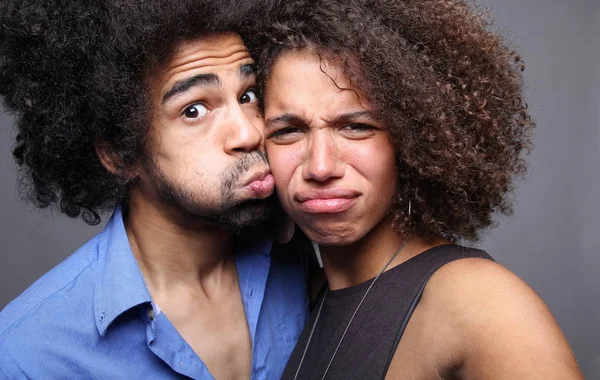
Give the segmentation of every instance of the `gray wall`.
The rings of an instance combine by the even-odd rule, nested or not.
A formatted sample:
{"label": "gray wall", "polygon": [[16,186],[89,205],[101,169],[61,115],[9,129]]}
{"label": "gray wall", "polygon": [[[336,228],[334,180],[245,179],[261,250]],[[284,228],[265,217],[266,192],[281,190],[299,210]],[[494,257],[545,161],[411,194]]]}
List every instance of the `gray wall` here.
{"label": "gray wall", "polygon": [[[516,195],[514,216],[500,220],[499,227],[489,233],[480,245],[492,253],[497,260],[526,280],[546,301],[566,334],[588,379],[600,379],[600,221],[600,106],[600,0],[484,0],[483,4],[493,7],[497,26],[521,50],[527,65],[528,100],[538,126],[534,140],[535,148],[529,159],[531,169],[527,180],[522,183]],[[17,200],[16,170],[10,152],[14,137],[9,116],[0,112],[0,252],[0,308],[6,304],[36,279],[98,231],[100,227],[88,227],[80,221],[71,221],[61,216],[42,213]]]}
{"label": "gray wall", "polygon": [[600,0],[484,0],[494,11],[496,24],[517,45],[525,60],[526,66],[525,74],[528,85],[527,96],[530,108],[538,124],[534,140],[535,148],[529,158],[530,174],[517,193],[514,215],[500,223],[481,244],[500,262],[515,272],[530,284],[548,304],[570,342],[587,378],[600,380],[600,221],[600,58]]}
{"label": "gray wall", "polygon": [[24,202],[19,201],[16,164],[13,160],[11,151],[16,133],[12,127],[14,120],[0,109],[0,267],[0,308],[4,307],[13,298],[19,294],[39,277],[69,255],[88,239],[100,230],[99,226],[89,227],[81,220],[72,220],[61,215],[39,210]]}

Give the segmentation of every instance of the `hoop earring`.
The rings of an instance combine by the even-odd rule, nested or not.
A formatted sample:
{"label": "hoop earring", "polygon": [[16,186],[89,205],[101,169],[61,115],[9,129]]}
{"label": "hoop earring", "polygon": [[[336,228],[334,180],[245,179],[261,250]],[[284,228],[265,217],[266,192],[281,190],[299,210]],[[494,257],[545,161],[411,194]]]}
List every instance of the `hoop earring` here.
{"label": "hoop earring", "polygon": [[311,240],[312,246],[320,268],[323,268],[323,263],[319,247],[317,243]]}
{"label": "hoop earring", "polygon": [[412,212],[412,199],[409,200],[408,211],[408,219],[410,220]]}

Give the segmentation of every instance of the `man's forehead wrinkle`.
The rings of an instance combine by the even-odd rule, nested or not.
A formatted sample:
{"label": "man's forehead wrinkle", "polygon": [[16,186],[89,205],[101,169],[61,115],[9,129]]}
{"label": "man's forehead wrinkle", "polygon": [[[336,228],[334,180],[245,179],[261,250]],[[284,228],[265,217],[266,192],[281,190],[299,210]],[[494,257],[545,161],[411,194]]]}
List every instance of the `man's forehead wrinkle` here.
{"label": "man's forehead wrinkle", "polygon": [[246,47],[242,44],[235,45],[227,47],[221,46],[198,43],[197,46],[190,46],[181,48],[175,55],[171,61],[170,66],[174,68],[182,66],[194,61],[227,58],[236,58],[240,56],[251,57]]}
{"label": "man's forehead wrinkle", "polygon": [[231,44],[231,41],[221,40],[214,42],[212,42],[200,39],[196,41],[191,41],[182,43],[175,51],[175,56],[179,56],[183,52],[190,52],[197,51],[210,53],[211,52],[222,52],[224,55],[233,51],[248,51],[247,47],[243,43],[241,40]]}
{"label": "man's forehead wrinkle", "polygon": [[[212,74],[219,77],[218,72],[230,68],[233,70],[239,71],[244,65],[254,65],[254,62],[248,54],[240,54],[228,58],[227,60],[211,58],[207,60],[200,61],[196,60],[187,60],[187,62],[184,66],[172,67],[163,76],[164,80],[162,86],[164,92],[168,91],[177,82],[185,81],[187,77],[202,74]],[[250,77],[252,74],[242,76],[245,77]]]}
{"label": "man's forehead wrinkle", "polygon": [[170,64],[168,69],[165,74],[166,77],[170,77],[182,72],[194,69],[212,69],[220,67],[232,65],[241,62],[246,61],[246,63],[252,63],[253,61],[249,54],[246,52],[239,52],[234,54],[222,57],[217,57],[213,55],[210,56],[206,55],[201,56],[197,55],[191,56],[193,55],[188,56],[177,61],[174,61]]}

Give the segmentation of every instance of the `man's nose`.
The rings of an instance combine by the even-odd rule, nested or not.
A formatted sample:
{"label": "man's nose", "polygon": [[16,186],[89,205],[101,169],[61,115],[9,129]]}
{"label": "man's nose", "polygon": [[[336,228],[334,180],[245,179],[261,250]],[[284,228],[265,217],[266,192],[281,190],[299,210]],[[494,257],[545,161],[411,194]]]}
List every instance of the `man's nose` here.
{"label": "man's nose", "polygon": [[252,115],[248,115],[242,108],[240,104],[230,106],[227,121],[229,133],[226,140],[225,149],[228,154],[245,153],[253,151],[259,148],[263,142],[262,129],[260,123],[263,121]]}

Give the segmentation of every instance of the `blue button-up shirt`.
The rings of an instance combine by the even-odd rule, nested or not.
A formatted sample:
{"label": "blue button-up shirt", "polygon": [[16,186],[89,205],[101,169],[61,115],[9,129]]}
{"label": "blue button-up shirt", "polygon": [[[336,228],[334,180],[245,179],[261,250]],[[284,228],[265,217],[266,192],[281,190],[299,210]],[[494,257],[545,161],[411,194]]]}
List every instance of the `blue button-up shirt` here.
{"label": "blue button-up shirt", "polygon": [[[188,377],[198,379],[213,379],[204,363],[180,335],[168,319],[153,302],[131,249],[125,230],[120,209],[117,209],[103,232],[93,238],[67,259],[42,277],[0,313],[0,379],[172,379]],[[255,232],[252,237],[236,241],[236,262],[242,299],[252,341],[252,379],[279,379],[308,315],[308,306],[305,279],[301,263],[290,255],[284,259],[269,255],[273,241]]]}

